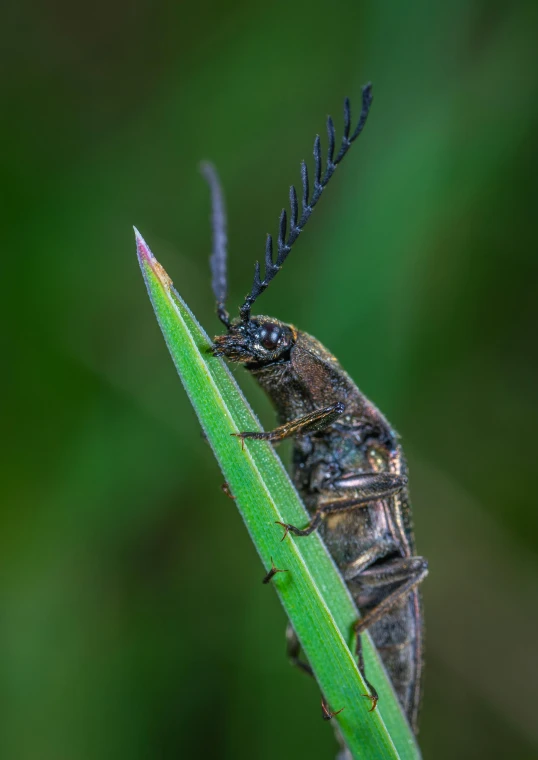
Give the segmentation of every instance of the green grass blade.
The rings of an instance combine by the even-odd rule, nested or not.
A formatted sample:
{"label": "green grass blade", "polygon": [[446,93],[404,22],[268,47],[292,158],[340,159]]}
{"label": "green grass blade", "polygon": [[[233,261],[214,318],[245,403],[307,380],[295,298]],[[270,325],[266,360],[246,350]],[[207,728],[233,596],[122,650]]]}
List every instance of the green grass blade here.
{"label": "green grass blade", "polygon": [[230,436],[235,431],[260,429],[259,424],[227,367],[209,352],[211,342],[175,290],[169,277],[137,232],[137,249],[140,264],[154,310],[178,372],[266,570],[271,567],[271,556],[277,566],[289,571],[275,576],[272,583],[296,631],[322,691],[332,709],[346,708],[335,719],[354,758],[412,760],[420,757],[420,753],[377,654],[368,636],[364,637],[365,659],[369,678],[380,694],[378,709],[369,713],[370,702],[362,696],[367,692],[350,649],[352,642],[352,629],[357,613],[343,581],[319,536],[315,534],[303,539],[289,537],[281,543],[282,529],[274,524],[276,519],[300,525],[308,523],[308,516],[288,476],[270,444],[246,439],[243,451],[240,441]]}

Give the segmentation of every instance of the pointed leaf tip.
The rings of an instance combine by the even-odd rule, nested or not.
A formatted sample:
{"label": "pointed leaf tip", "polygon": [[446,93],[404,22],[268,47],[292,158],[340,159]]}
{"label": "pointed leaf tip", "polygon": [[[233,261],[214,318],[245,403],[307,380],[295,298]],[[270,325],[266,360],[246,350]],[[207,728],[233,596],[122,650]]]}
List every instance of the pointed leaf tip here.
{"label": "pointed leaf tip", "polygon": [[143,238],[137,228],[133,226],[135,234],[136,244],[138,257],[141,264],[145,261],[152,266],[157,262],[153,255],[151,251]]}
{"label": "pointed leaf tip", "polygon": [[138,260],[146,283],[149,289],[147,266],[149,267],[154,275],[160,283],[161,286],[168,290],[173,287],[172,281],[166,271],[154,256],[136,227],[133,227],[135,234]]}

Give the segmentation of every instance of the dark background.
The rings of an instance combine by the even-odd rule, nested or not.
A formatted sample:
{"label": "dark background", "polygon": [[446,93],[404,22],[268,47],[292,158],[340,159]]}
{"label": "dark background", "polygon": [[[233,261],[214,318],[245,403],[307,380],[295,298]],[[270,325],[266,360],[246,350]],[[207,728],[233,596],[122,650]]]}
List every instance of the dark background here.
{"label": "dark background", "polygon": [[[208,157],[218,165],[228,196],[232,309],[244,298],[267,231],[275,232],[280,209],[330,111],[341,135],[343,97],[349,94],[358,114],[361,84],[374,81],[375,99],[368,127],[342,166],[261,309],[306,330],[324,342],[402,434],[410,462],[418,547],[431,563],[425,587],[427,661],[421,740],[425,758],[531,758],[537,750],[537,511],[535,438],[538,422],[536,335],[537,327],[538,5],[524,2],[346,2],[291,4],[133,2],[22,1],[3,10],[1,162],[3,195],[2,272],[5,449],[2,457],[1,604],[1,757],[19,760],[88,760],[205,757],[228,758],[331,758],[336,750],[331,730],[320,718],[318,687],[289,666],[284,655],[284,616],[274,593],[260,585],[263,570],[233,504],[220,492],[221,475],[201,435],[152,314],[136,261],[132,224],[136,224],[210,335],[218,331],[209,284],[209,201],[197,164]],[[274,420],[266,402],[247,378],[243,386],[268,427]]]}

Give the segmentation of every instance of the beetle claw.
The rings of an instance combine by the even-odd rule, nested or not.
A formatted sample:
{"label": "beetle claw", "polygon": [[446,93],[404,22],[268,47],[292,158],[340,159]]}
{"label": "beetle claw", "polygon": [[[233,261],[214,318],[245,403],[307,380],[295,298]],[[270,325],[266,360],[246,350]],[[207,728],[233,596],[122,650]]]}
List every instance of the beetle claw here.
{"label": "beetle claw", "polygon": [[288,524],[279,521],[275,521],[275,524],[277,524],[281,526],[285,529],[285,531],[281,539],[281,543],[288,536],[291,526]]}
{"label": "beetle claw", "polygon": [[288,572],[288,569],[281,569],[276,567],[274,563],[272,556],[271,559],[271,568],[263,579],[261,583],[265,584],[269,583],[274,576],[278,573]]}
{"label": "beetle claw", "polygon": [[372,707],[367,711],[369,712],[373,712],[376,708],[378,703],[378,695],[363,694],[362,696],[371,700]]}
{"label": "beetle claw", "polygon": [[331,720],[335,716],[342,712],[346,708],[343,707],[336,711],[331,711],[329,707],[322,697],[321,703],[322,713],[323,720]]}

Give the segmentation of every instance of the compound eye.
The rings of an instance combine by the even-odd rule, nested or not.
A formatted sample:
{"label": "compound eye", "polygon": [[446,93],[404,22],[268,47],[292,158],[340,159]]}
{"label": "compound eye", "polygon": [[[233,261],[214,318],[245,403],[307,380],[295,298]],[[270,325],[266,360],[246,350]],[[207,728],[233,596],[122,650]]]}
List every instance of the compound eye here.
{"label": "compound eye", "polygon": [[266,349],[271,351],[275,349],[278,345],[281,335],[280,329],[276,326],[269,326],[271,325],[261,328],[259,335],[259,341],[262,346]]}

